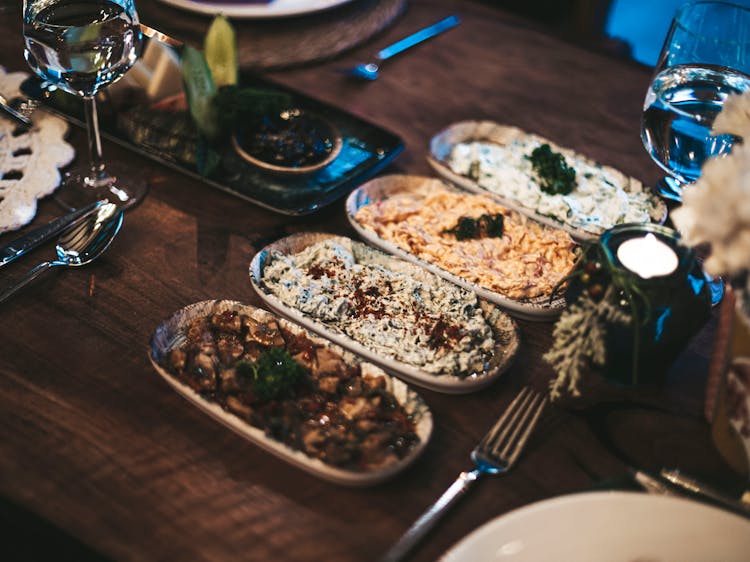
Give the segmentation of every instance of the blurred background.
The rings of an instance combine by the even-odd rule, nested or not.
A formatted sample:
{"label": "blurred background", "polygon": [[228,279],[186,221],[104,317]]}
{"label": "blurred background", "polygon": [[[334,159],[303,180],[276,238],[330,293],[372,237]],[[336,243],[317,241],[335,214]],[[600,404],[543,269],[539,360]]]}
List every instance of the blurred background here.
{"label": "blurred background", "polygon": [[[531,2],[527,0],[494,0],[494,4],[527,17],[534,19],[551,28],[553,32],[569,40],[606,50],[618,56],[629,58],[648,66],[654,67],[672,18],[677,9],[689,0],[538,0]],[[750,6],[750,0],[731,0],[736,4]]]}

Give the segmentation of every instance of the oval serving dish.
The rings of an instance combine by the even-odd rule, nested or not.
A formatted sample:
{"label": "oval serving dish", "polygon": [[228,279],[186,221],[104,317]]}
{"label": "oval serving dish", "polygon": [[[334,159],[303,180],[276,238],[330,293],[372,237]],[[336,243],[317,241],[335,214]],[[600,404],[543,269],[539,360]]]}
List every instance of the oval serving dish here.
{"label": "oval serving dish", "polygon": [[[271,244],[256,254],[250,265],[251,284],[261,298],[271,309],[376,364],[388,372],[411,383],[439,392],[454,394],[469,393],[485,387],[497,380],[512,364],[519,346],[518,328],[512,319],[493,304],[479,299],[416,265],[389,255],[367,245],[344,237],[321,233],[302,233],[285,238]],[[406,281],[418,283],[426,295],[440,294],[441,290],[458,292],[474,302],[471,309],[473,327],[481,317],[482,326],[490,331],[491,339],[476,343],[483,349],[488,348],[480,368],[472,369],[463,376],[444,371],[428,372],[428,367],[417,366],[418,361],[408,362],[411,349],[399,349],[398,345],[404,342],[403,338],[384,343],[381,337],[377,344],[366,338],[350,336],[336,320],[345,312],[333,314],[323,321],[320,315],[311,315],[287,304],[270,289],[265,278],[268,270],[276,260],[290,258],[315,246],[329,242],[350,250],[356,264],[375,268]],[[350,307],[367,299],[359,290],[370,295],[366,278],[356,277],[364,281],[364,289],[354,288],[344,298]],[[384,298],[374,295],[366,306],[391,307],[397,311],[399,301],[394,298]],[[371,310],[372,330],[379,320],[392,318],[387,308],[383,310]],[[448,324],[436,329],[433,325],[424,337],[435,337],[437,331],[450,332]],[[335,284],[343,285],[341,277],[332,272],[325,274]],[[441,361],[446,362],[454,360],[456,366],[460,363],[458,356],[448,358],[444,355]],[[308,291],[305,287],[296,286],[289,290]],[[322,295],[321,301],[329,300],[328,296]],[[311,293],[311,299],[316,298],[316,294]]]}
{"label": "oval serving dish", "polygon": [[[463,121],[451,125],[434,136],[429,142],[428,162],[438,174],[455,184],[472,192],[488,194],[504,205],[548,226],[564,229],[580,242],[594,240],[606,229],[624,222],[649,222],[663,224],[668,216],[666,204],[635,178],[629,177],[609,166],[603,166],[572,150],[561,147],[541,136],[528,133],[518,128],[489,121]],[[456,171],[456,165],[451,165],[452,154],[457,146],[476,142],[503,147],[519,146],[517,152],[528,143],[528,152],[540,144],[549,144],[554,151],[564,155],[568,164],[579,169],[578,179],[589,185],[580,196],[577,188],[567,196],[549,196],[539,189],[526,166],[504,171],[474,161],[467,166],[478,178]],[[599,224],[590,218],[599,210],[609,206],[621,214],[619,219],[612,219],[612,224]],[[621,209],[625,199],[629,208],[645,207],[639,214],[647,213],[648,220],[634,221]],[[490,171],[510,174],[510,179],[487,176]],[[565,219],[555,216],[556,205],[567,212]],[[615,193],[610,193],[617,182],[624,187]],[[577,220],[575,209],[580,209]],[[551,210],[545,211],[545,205]],[[590,207],[591,212],[584,211]]]}
{"label": "oval serving dish", "polygon": [[334,125],[319,115],[298,109],[282,111],[277,118],[271,119],[266,117],[256,126],[241,130],[232,135],[232,144],[237,153],[248,162],[270,173],[285,175],[300,175],[313,173],[329,165],[341,152],[343,144],[342,136]]}
{"label": "oval serving dish", "polygon": [[[351,486],[369,486],[386,480],[409,466],[423,451],[431,435],[433,424],[431,412],[420,396],[401,381],[388,375],[374,365],[364,362],[349,352],[326,340],[311,334],[299,326],[260,309],[234,301],[214,300],[195,303],[176,312],[157,327],[150,341],[149,358],[156,371],[172,388],[202,411],[258,446],[285,461],[323,479],[339,484]],[[404,414],[413,420],[417,442],[398,460],[370,469],[349,468],[326,463],[269,436],[269,429],[256,427],[215,400],[210,399],[211,393],[198,391],[175,373],[170,354],[175,349],[180,349],[188,337],[186,330],[195,322],[205,317],[234,313],[246,316],[260,326],[276,326],[291,338],[300,338],[317,356],[311,360],[322,371],[321,363],[333,359],[358,368],[363,381],[376,379],[383,384],[375,392],[388,392],[404,409]],[[260,330],[261,335],[269,335],[268,331]],[[321,360],[320,349],[325,356]]]}
{"label": "oval serving dish", "polygon": [[[550,297],[551,292],[543,295],[530,298],[512,298],[452,272],[436,264],[416,256],[405,248],[382,237],[371,228],[362,224],[357,218],[358,211],[365,206],[378,204],[387,201],[391,198],[404,197],[408,199],[402,207],[423,208],[422,201],[440,191],[452,193],[466,193],[438,179],[418,176],[392,175],[371,180],[353,191],[346,200],[346,209],[348,220],[361,237],[376,247],[414,263],[449,281],[475,293],[481,298],[497,305],[515,317],[535,321],[553,320],[558,317],[567,304],[563,296]],[[522,224],[531,220],[512,211]],[[548,228],[531,223],[536,230]],[[567,234],[559,233],[565,237],[571,242]],[[487,194],[479,194],[486,198]]]}

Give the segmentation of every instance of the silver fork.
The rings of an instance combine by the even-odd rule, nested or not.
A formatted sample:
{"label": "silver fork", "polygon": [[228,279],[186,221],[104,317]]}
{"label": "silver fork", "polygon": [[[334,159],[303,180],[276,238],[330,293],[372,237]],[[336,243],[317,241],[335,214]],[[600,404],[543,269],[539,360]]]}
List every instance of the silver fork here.
{"label": "silver fork", "polygon": [[454,503],[463,496],[482,475],[487,474],[493,475],[504,474],[514,466],[522,451],[545,406],[547,399],[529,387],[524,387],[508,407],[500,418],[480,441],[470,455],[476,467],[472,470],[462,472],[455,481],[431,507],[426,510],[390,550],[386,553],[380,562],[398,562],[427,534]]}

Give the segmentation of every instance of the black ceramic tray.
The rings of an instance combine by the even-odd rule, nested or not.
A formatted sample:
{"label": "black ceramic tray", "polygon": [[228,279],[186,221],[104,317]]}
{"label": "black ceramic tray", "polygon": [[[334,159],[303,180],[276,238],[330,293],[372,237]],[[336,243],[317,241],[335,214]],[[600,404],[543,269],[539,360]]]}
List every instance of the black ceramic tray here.
{"label": "black ceramic tray", "polygon": [[[296,176],[285,176],[267,172],[245,161],[228,141],[218,148],[219,163],[209,174],[201,174],[197,164],[187,162],[181,156],[186,147],[182,146],[167,149],[135,140],[122,125],[123,114],[133,107],[121,101],[115,102],[105,94],[99,104],[100,128],[104,136],[127,147],[223,190],[261,206],[286,215],[302,215],[309,214],[339,199],[384,168],[403,150],[403,142],[397,135],[335,107],[316,100],[286,87],[254,75],[242,74],[239,84],[285,92],[291,96],[294,105],[317,114],[327,120],[338,129],[343,141],[340,153],[329,165],[313,173]],[[43,101],[50,108],[75,123],[83,125],[82,103],[74,96],[57,91],[51,94],[37,77],[31,77],[23,84],[22,89],[26,95]],[[186,119],[185,113],[160,112],[167,119]],[[128,95],[124,98],[132,101],[139,96]],[[164,127],[164,119],[159,119],[159,126]]]}

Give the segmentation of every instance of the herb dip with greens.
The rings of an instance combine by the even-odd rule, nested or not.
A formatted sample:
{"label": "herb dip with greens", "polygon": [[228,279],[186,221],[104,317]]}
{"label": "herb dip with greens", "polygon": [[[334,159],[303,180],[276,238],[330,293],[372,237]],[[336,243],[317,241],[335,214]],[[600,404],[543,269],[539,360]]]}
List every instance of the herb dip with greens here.
{"label": "herb dip with greens", "polygon": [[[538,214],[550,217],[574,229],[596,234],[617,224],[632,222],[643,223],[661,220],[663,211],[654,195],[644,188],[641,182],[627,176],[612,167],[600,165],[568,149],[564,149],[536,135],[528,134],[503,145],[482,140],[455,144],[445,163],[456,173],[471,178],[481,187]],[[565,160],[556,165],[575,178],[570,182],[570,191],[566,193],[567,189],[552,190],[544,188],[546,178],[540,178],[531,154],[548,144],[554,158]]]}

